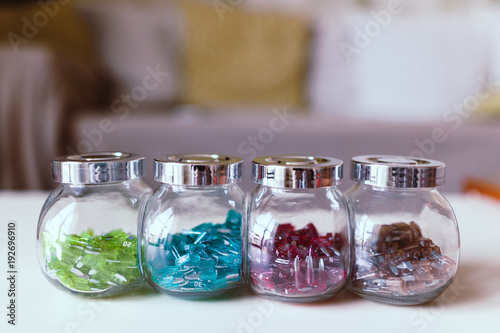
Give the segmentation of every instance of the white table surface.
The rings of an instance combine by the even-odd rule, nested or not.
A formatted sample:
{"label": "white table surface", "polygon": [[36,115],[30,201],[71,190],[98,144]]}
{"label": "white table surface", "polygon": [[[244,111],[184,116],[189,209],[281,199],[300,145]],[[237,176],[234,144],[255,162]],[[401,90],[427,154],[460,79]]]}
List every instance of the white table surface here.
{"label": "white table surface", "polygon": [[[44,278],[39,267],[35,249],[35,239],[38,214],[48,193],[32,192],[0,192],[0,317],[0,332],[131,332],[135,330],[143,332],[295,332],[383,332],[413,333],[430,332],[470,332],[493,333],[499,332],[500,322],[500,202],[479,196],[447,195],[459,219],[462,251],[459,272],[454,284],[439,298],[428,305],[403,307],[380,304],[359,298],[345,291],[329,301],[312,304],[293,304],[277,302],[258,297],[246,289],[224,298],[209,300],[184,300],[156,293],[149,287],[138,293],[105,300],[89,300],[70,295],[56,289]],[[11,219],[17,222],[18,245],[17,326],[7,325],[7,249],[6,238],[7,224]]]}

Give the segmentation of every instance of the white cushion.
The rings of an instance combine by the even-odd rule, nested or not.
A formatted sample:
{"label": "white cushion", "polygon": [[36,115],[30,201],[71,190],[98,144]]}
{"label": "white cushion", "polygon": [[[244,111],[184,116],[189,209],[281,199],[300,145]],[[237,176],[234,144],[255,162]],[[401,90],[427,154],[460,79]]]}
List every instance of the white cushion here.
{"label": "white cushion", "polygon": [[[356,12],[326,13],[318,20],[316,41],[314,45],[310,89],[311,108],[330,113],[334,110],[347,111],[353,118],[374,119],[388,121],[421,121],[442,120],[445,113],[456,104],[463,103],[481,84],[480,76],[486,78],[489,47],[488,29],[492,25],[481,10],[456,10],[437,8],[408,8],[386,20],[384,27],[372,12],[387,9],[383,6],[377,9],[356,10]],[[352,53],[341,51],[341,45],[354,48]]]}

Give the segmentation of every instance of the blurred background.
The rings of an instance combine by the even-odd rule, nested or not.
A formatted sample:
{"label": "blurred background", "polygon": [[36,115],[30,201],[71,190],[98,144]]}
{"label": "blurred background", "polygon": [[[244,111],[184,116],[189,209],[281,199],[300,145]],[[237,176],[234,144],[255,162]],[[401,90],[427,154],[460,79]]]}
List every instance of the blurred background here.
{"label": "blurred background", "polygon": [[479,190],[484,193],[498,195],[500,127],[500,1],[487,0],[272,0],[58,0],[22,1],[0,1],[0,189],[51,189],[57,185],[51,181],[51,160],[54,156],[97,151],[122,150],[147,156],[148,183],[153,186],[153,157],[182,152],[231,154],[245,158],[246,178],[243,187],[249,190],[251,161],[255,156],[270,154],[305,154],[338,157],[346,162],[343,189],[351,185],[348,163],[351,156],[365,154],[393,154],[437,159],[447,163],[447,191]]}

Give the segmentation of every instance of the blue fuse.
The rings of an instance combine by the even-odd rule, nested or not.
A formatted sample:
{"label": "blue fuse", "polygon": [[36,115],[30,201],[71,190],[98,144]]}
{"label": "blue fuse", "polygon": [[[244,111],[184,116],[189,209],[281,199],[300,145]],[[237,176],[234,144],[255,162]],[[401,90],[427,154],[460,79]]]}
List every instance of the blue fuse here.
{"label": "blue fuse", "polygon": [[217,279],[212,282],[212,288],[215,289],[220,289],[224,288],[228,286],[227,279],[224,277]]}
{"label": "blue fuse", "polygon": [[239,230],[240,228],[241,214],[233,210],[230,210],[228,214],[225,222],[225,226],[231,229],[235,230]]}
{"label": "blue fuse", "polygon": [[[208,293],[234,287],[241,285],[242,277],[242,257],[241,226],[241,215],[234,210],[230,210],[224,224],[203,223],[190,230],[184,230],[169,237],[170,243],[166,240],[165,247],[165,256],[155,256],[154,260],[148,264],[152,272],[154,282],[166,290],[187,293]],[[156,262],[172,255],[175,260]]]}

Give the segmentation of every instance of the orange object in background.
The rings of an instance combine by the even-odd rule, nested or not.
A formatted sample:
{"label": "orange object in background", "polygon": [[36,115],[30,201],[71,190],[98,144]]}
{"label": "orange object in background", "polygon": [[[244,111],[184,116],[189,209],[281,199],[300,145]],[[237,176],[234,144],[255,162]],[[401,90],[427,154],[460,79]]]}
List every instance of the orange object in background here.
{"label": "orange object in background", "polygon": [[464,189],[463,187],[464,192],[477,192],[483,195],[486,195],[494,198],[500,201],[500,182],[494,182],[482,180],[474,178],[467,178],[464,183]]}

